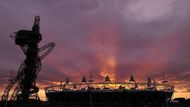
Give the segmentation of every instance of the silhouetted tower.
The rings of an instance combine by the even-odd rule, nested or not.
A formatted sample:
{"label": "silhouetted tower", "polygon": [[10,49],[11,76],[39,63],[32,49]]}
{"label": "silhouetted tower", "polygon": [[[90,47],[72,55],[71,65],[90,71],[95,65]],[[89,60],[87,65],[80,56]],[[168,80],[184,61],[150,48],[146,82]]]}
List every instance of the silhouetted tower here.
{"label": "silhouetted tower", "polygon": [[[39,89],[36,85],[36,83],[35,81],[37,77],[37,75],[41,69],[41,60],[51,52],[55,45],[56,44],[52,42],[47,44],[40,48],[38,48],[38,45],[41,40],[42,40],[42,36],[40,33],[40,26],[39,28],[40,21],[40,17],[36,15],[32,29],[32,31],[28,30],[19,30],[19,31],[14,33],[14,35],[11,35],[11,38],[16,41],[15,42],[16,45],[20,46],[26,57],[26,58],[19,68],[18,71],[17,75],[12,79],[10,81],[8,85],[4,91],[2,98],[2,101],[12,100],[15,101],[15,100],[19,101],[26,102],[33,100],[40,100],[38,94],[36,93],[40,90]],[[10,99],[9,98],[9,93],[14,84],[18,83],[17,85],[13,92]]]}
{"label": "silhouetted tower", "polygon": [[138,87],[138,86],[133,76],[131,76],[129,81],[130,83],[130,88],[133,89],[137,89]]}
{"label": "silhouetted tower", "polygon": [[156,85],[155,80],[154,80],[149,77],[148,76],[147,83],[147,89],[152,90],[156,90]]}
{"label": "silhouetted tower", "polygon": [[108,75],[105,77],[104,83],[105,82],[111,82],[111,81]]}

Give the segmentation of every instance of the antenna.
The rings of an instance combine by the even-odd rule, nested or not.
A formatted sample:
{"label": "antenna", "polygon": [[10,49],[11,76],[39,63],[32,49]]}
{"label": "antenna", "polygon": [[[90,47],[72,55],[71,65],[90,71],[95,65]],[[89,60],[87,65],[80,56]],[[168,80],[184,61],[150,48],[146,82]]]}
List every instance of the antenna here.
{"label": "antenna", "polygon": [[165,80],[165,73],[163,71],[162,76],[162,83],[166,83],[169,82]]}
{"label": "antenna", "polygon": [[165,73],[163,71],[162,76],[163,81],[165,81]]}
{"label": "antenna", "polygon": [[14,71],[12,69],[10,72],[10,75],[8,79],[9,83],[13,78],[13,75]]}
{"label": "antenna", "polygon": [[94,82],[93,77],[92,71],[93,72],[91,69],[89,72],[90,79],[89,80],[90,83]]}

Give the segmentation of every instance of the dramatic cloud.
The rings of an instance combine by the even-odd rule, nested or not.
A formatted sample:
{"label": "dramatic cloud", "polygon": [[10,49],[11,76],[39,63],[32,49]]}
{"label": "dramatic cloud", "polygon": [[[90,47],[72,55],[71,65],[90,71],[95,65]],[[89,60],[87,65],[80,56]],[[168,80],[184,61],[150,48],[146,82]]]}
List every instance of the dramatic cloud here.
{"label": "dramatic cloud", "polygon": [[173,6],[172,4],[177,0],[161,0],[157,1],[149,0],[131,0],[131,1],[130,5],[127,5],[122,12],[122,14],[124,14],[127,18],[130,14],[130,17],[135,19],[139,21],[145,22],[159,20],[169,17],[173,11]]}
{"label": "dramatic cloud", "polygon": [[[24,55],[19,47],[15,45],[13,40],[8,36],[13,32],[23,29],[31,29],[33,22],[34,15],[41,15],[41,32],[43,35],[43,41],[39,44],[41,46],[51,41],[56,42],[56,46],[52,53],[43,60],[42,70],[40,73],[37,81],[39,86],[43,88],[48,85],[57,84],[69,77],[71,81],[79,81],[84,76],[89,77],[89,72],[91,71],[95,80],[100,81],[107,75],[109,75],[113,81],[120,81],[121,77],[128,79],[131,74],[139,81],[145,81],[148,76],[150,76],[156,79],[160,79],[163,73],[165,73],[165,77],[174,84],[175,84],[177,92],[189,92],[190,88],[189,80],[190,72],[190,48],[189,50],[190,42],[190,20],[189,22],[190,13],[189,0],[35,0],[31,1],[21,0],[17,1],[7,0],[0,0],[0,33],[1,37],[0,42],[0,72],[1,94],[5,87],[11,71],[15,71],[14,76],[20,64],[24,59]],[[190,98],[190,93],[185,95]],[[43,97],[43,91],[40,91]]]}

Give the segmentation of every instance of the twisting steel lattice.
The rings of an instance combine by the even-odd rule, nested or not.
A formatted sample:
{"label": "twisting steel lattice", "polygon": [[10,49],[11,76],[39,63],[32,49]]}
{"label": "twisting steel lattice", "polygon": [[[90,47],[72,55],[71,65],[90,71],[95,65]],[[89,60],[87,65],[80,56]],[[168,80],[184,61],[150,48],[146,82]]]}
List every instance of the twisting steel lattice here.
{"label": "twisting steel lattice", "polygon": [[[15,44],[19,45],[24,53],[26,57],[26,58],[22,63],[17,72],[18,72],[16,76],[10,80],[9,84],[8,85],[5,89],[2,97],[2,101],[9,101],[7,100],[16,101],[18,100],[21,101],[40,100],[38,94],[36,93],[40,90],[39,89],[36,85],[36,83],[35,81],[39,72],[41,69],[41,60],[45,58],[53,49],[55,45],[55,43],[53,42],[47,44],[40,48],[38,48],[38,45],[39,43],[42,39],[42,37],[39,31],[40,29],[39,25],[40,23],[40,17],[38,16],[35,17],[33,28],[32,26],[32,31],[26,30],[20,30],[17,32],[13,33],[13,35],[11,35],[11,37],[15,42]],[[16,86],[14,90],[13,91],[12,95],[9,95],[10,91],[13,87],[16,83]]]}

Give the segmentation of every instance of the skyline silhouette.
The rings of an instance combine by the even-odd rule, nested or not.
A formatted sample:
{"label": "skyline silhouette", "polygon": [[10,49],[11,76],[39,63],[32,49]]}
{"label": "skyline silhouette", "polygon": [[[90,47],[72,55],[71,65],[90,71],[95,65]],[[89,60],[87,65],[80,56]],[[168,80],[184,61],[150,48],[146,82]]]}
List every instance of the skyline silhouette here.
{"label": "skyline silhouette", "polygon": [[[190,15],[189,0],[161,0],[157,1],[147,0],[121,0],[117,1],[113,0],[85,0],[75,1],[71,0],[53,1],[48,0],[36,1],[26,1],[22,0],[18,1],[14,1],[0,0],[0,6],[1,10],[0,15],[0,33],[1,37],[0,42],[0,71],[1,95],[8,82],[7,83],[11,71],[17,71],[20,64],[24,59],[24,55],[14,43],[9,36],[12,32],[22,29],[31,29],[33,17],[37,14],[41,16],[41,33],[44,40],[38,45],[41,46],[47,42],[54,41],[56,44],[55,50],[42,63],[42,69],[37,80],[37,84],[41,89],[39,94],[43,94],[43,88],[53,84],[57,84],[69,77],[73,81],[80,81],[83,76],[89,77],[89,71],[93,70],[93,78],[99,81],[108,74],[113,81],[118,81],[123,75],[127,81],[132,74],[137,81],[146,81],[150,75],[156,79],[161,79],[163,73],[165,73],[165,78],[175,85],[175,91],[174,97],[181,97],[179,96],[190,98],[190,85],[189,81],[190,73],[190,48],[189,50],[190,42],[190,30],[189,32],[190,24],[189,19]],[[15,76],[16,72],[13,73]]]}

